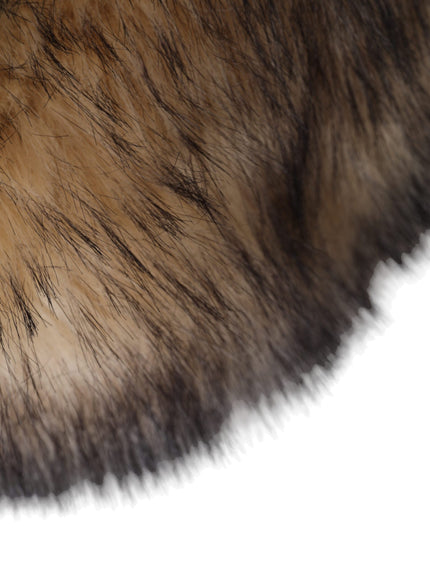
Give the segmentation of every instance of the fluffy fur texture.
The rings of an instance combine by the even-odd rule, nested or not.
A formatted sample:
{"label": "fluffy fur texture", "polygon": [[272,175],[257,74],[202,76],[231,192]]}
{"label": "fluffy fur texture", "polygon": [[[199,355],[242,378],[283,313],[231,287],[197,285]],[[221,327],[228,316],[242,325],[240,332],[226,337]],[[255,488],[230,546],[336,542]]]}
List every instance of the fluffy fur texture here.
{"label": "fluffy fur texture", "polygon": [[359,307],[370,307],[367,288],[376,263],[389,258],[399,261],[430,224],[429,172],[430,150],[430,4],[428,0],[66,0],[2,0],[0,12],[0,491],[9,496],[57,494],[85,478],[100,484],[108,471],[117,476],[156,470],[161,461],[185,455],[196,443],[210,443],[239,399],[251,404],[281,388],[287,395],[299,387],[302,375],[317,365],[328,365]]}

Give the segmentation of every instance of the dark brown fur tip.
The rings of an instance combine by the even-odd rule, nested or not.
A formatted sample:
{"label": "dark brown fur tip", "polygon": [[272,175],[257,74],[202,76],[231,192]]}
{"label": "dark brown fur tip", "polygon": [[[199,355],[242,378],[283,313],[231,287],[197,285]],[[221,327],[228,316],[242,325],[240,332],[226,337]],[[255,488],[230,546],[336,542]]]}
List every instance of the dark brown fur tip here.
{"label": "dark brown fur tip", "polygon": [[179,458],[201,443],[210,446],[239,400],[251,405],[282,390],[287,396],[302,389],[302,377],[317,365],[328,367],[360,308],[372,308],[367,287],[377,263],[390,259],[400,262],[430,225],[430,3],[426,0],[327,0],[320,2],[285,0],[62,0],[3,0],[0,11],[0,493],[9,497],[58,494],[84,479],[101,484],[107,474],[156,473],[161,462]]}

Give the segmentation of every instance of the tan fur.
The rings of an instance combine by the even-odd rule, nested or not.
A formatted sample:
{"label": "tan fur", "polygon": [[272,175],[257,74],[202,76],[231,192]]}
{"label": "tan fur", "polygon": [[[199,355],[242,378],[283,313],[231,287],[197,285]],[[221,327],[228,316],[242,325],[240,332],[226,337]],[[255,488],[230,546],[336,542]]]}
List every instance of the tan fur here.
{"label": "tan fur", "polygon": [[[204,374],[213,352],[226,361],[222,395],[231,402],[248,395],[249,377],[239,381],[243,362],[235,363],[242,349],[252,361],[254,382],[277,382],[268,376],[273,343],[289,344],[288,360],[295,358],[296,330],[275,304],[284,300],[293,318],[310,302],[331,304],[334,278],[352,295],[360,284],[354,274],[358,248],[362,249],[363,224],[376,224],[402,200],[396,186],[423,172],[409,138],[415,132],[417,150],[425,148],[427,119],[420,117],[422,95],[414,95],[393,61],[387,63],[383,79],[362,43],[351,40],[362,33],[357,24],[340,24],[335,1],[316,11],[310,3],[303,3],[303,18],[309,28],[307,39],[330,72],[330,78],[312,85],[304,72],[310,63],[297,37],[295,2],[275,2],[293,66],[286,93],[271,80],[267,84],[285,108],[271,112],[257,79],[268,71],[233,11],[234,1],[220,0],[212,16],[203,3],[185,0],[166,2],[110,2],[98,0],[19,2],[10,14],[0,13],[0,314],[3,346],[0,355],[0,392],[5,406],[16,414],[9,421],[24,457],[56,455],[49,435],[34,441],[34,433],[66,428],[79,412],[85,429],[97,440],[95,416],[105,404],[114,408],[127,398],[130,381],[138,374],[162,373],[163,363],[178,343],[205,408],[215,404]],[[295,159],[300,130],[293,121],[307,114],[308,143],[301,185],[307,224],[306,238],[279,194],[285,186],[284,156]],[[160,178],[163,164],[205,189],[211,205],[208,209],[177,195]],[[428,96],[430,89],[428,40],[411,15],[410,41],[420,58],[415,67],[415,81]],[[178,77],[160,55],[160,30],[173,34],[187,71]],[[256,267],[266,274],[266,293],[259,295],[240,267],[237,248],[246,248]],[[360,74],[351,61],[355,53],[380,99],[380,112],[375,120]],[[146,230],[137,220],[150,220],[151,202],[177,218],[171,230],[159,223]],[[279,228],[304,248],[299,264],[283,250]],[[163,417],[164,410],[158,394],[145,385],[141,388],[154,417]],[[217,14],[225,42],[216,44],[201,22],[204,15],[215,27]],[[140,417],[140,428],[146,439],[160,445],[148,417]],[[36,14],[43,17],[59,44],[48,47]],[[380,256],[371,247],[363,279],[364,286]],[[185,147],[183,130],[204,146],[204,155]],[[207,322],[182,300],[190,291],[193,301],[207,313]],[[29,334],[28,319],[14,289],[18,289],[37,328]],[[250,103],[239,117],[231,102]],[[319,284],[300,280],[301,267]],[[271,249],[272,266],[264,266],[268,255],[262,241]],[[278,265],[293,282],[278,279]],[[284,54],[266,42],[281,63]],[[68,432],[70,447],[79,445]],[[155,332],[154,323],[170,332]],[[411,3],[399,2],[399,13]],[[423,10],[430,24],[429,4]]]}

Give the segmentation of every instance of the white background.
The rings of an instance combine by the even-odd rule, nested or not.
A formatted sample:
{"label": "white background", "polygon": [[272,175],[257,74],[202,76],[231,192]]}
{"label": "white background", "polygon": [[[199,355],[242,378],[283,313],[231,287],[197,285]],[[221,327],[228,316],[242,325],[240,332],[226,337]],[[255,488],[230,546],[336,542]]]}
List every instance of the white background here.
{"label": "white background", "polygon": [[239,413],[222,454],[213,459],[195,455],[178,474],[166,473],[162,484],[130,482],[129,493],[120,492],[111,481],[104,498],[98,499],[87,490],[64,497],[62,507],[37,503],[18,508],[9,502],[0,503],[0,577],[6,579],[102,579],[106,578],[143,579],[257,579],[430,580],[430,242],[409,261],[405,272],[395,267],[382,267],[374,282],[373,295],[381,310],[377,323],[362,319],[335,370],[329,377],[314,377],[323,387],[316,400],[288,406],[281,400],[275,413],[262,410],[260,417]]}

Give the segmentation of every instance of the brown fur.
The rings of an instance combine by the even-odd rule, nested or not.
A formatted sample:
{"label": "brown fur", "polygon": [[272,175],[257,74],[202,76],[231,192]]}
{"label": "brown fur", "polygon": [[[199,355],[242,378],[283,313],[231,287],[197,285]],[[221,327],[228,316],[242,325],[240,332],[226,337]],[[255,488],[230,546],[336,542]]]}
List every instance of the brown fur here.
{"label": "brown fur", "polygon": [[382,259],[400,259],[429,225],[430,4],[425,0],[296,2],[292,0],[175,0],[155,1],[49,0],[30,2],[0,1],[0,439],[0,489],[8,496],[59,493],[83,477],[100,483],[107,471],[121,476],[156,469],[159,461],[182,455],[200,440],[209,443],[239,398],[251,403],[281,387],[288,394],[314,364],[328,365],[357,308],[370,306],[366,288],[375,266]]}

